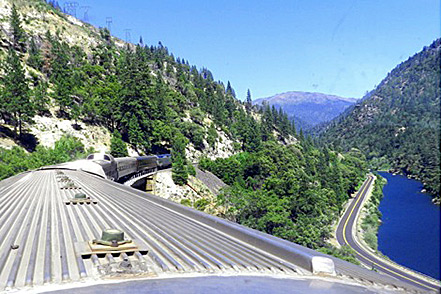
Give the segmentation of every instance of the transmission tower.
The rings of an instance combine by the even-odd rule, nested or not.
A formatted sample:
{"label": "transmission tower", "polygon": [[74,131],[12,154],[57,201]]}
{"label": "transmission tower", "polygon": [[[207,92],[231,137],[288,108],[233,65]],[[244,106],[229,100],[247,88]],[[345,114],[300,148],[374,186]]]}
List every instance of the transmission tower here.
{"label": "transmission tower", "polygon": [[106,24],[109,31],[110,33],[111,29],[111,25],[113,20],[112,21],[112,17],[106,17]]}
{"label": "transmission tower", "polygon": [[92,6],[82,6],[79,8],[84,10],[83,19],[84,22],[89,22],[89,19],[88,12],[91,7]]}
{"label": "transmission tower", "polygon": [[66,2],[64,5],[64,7],[65,13],[69,14],[75,17],[76,17],[76,10],[79,5],[78,2]]}
{"label": "transmission tower", "polygon": [[127,43],[130,43],[131,41],[131,29],[125,29],[125,39]]}

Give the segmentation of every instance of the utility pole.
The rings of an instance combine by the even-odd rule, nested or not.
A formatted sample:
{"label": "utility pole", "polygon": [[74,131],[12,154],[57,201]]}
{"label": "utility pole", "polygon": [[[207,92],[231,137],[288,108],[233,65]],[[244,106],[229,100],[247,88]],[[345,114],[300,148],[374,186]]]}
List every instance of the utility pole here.
{"label": "utility pole", "polygon": [[79,5],[78,2],[74,2],[75,1],[71,2],[66,2],[64,5],[64,9],[65,13],[69,14],[75,17],[76,17],[76,10]]}
{"label": "utility pole", "polygon": [[79,8],[84,10],[83,19],[84,22],[89,22],[89,19],[88,12],[91,7],[92,6],[82,6]]}
{"label": "utility pole", "polygon": [[106,17],[106,24],[109,31],[110,33],[111,29],[111,25],[113,21],[112,18],[112,17]]}

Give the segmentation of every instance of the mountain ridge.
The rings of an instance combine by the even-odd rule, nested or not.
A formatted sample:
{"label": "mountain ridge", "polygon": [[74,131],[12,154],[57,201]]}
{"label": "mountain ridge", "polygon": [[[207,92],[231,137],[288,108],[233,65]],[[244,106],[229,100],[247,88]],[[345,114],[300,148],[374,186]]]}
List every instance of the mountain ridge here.
{"label": "mountain ridge", "polygon": [[[312,96],[315,98],[325,98],[331,100],[341,100],[350,102],[354,102],[358,100],[358,98],[349,98],[336,95],[332,94],[327,94],[319,92],[301,91],[286,91],[288,92],[284,92],[278,93],[274,95],[261,98],[258,98],[253,101],[255,103],[260,103],[263,101],[268,100],[275,97],[277,98],[282,97],[286,95],[291,95],[304,94],[307,96]],[[297,98],[299,97],[294,96]]]}
{"label": "mountain ridge", "polygon": [[320,124],[330,121],[336,117],[351,105],[357,102],[357,98],[346,98],[322,93],[314,92],[290,91],[271,96],[254,100],[253,104],[257,105],[268,104],[286,112],[290,119],[295,122],[298,129],[310,129]]}

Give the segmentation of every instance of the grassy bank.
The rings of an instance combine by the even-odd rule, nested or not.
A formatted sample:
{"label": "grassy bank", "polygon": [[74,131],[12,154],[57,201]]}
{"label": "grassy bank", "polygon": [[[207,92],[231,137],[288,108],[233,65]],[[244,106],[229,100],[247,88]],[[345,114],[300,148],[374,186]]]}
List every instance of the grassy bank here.
{"label": "grassy bank", "polygon": [[383,195],[382,191],[384,186],[387,182],[384,178],[379,175],[376,175],[376,179],[372,193],[371,197],[364,207],[365,211],[364,218],[363,216],[361,227],[363,231],[362,235],[364,240],[369,247],[376,251],[378,246],[378,230],[381,223],[381,217],[382,215],[378,208]]}

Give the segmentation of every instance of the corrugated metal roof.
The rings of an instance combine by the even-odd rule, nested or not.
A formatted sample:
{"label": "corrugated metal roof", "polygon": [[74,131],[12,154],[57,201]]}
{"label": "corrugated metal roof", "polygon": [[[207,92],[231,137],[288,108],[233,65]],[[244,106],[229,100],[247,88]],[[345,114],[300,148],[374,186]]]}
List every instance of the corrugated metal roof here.
{"label": "corrugated metal roof", "polygon": [[[309,274],[304,260],[314,252],[297,245],[193,210],[154,196],[79,171],[59,170],[42,170],[26,173],[0,182],[0,290],[53,283],[72,282],[86,278],[154,276],[164,273],[241,273],[297,276]],[[90,248],[87,242],[101,237],[102,230],[109,228],[119,229],[125,232],[126,237],[134,241],[139,248],[126,253],[85,254],[84,248]],[[362,270],[356,277],[362,280],[383,284],[406,285],[370,272]],[[65,204],[79,192],[85,193],[97,204]],[[357,267],[344,262],[337,270],[340,275],[351,276]]]}
{"label": "corrugated metal roof", "polygon": [[[83,277],[109,275],[125,273],[149,273],[167,271],[173,272],[230,271],[256,271],[274,273],[281,272],[289,274],[298,272],[298,267],[252,247],[205,225],[164,207],[158,205],[148,199],[115,186],[110,188],[105,181],[75,171],[64,171],[65,175],[72,179],[77,189],[61,189],[67,184],[57,180],[57,175],[54,169],[23,174],[13,183],[0,184],[0,271],[0,287],[17,287],[69,280],[75,281]],[[133,264],[129,269],[120,266],[125,256],[99,255],[94,254],[87,258],[82,258],[76,250],[81,243],[100,238],[102,230],[107,228],[117,228],[123,230],[128,238],[136,240],[137,246],[150,249],[147,254],[138,251],[127,259]],[[65,201],[71,199],[79,190],[99,202],[95,204],[86,204],[66,205]],[[17,244],[18,249],[11,249]]]}

